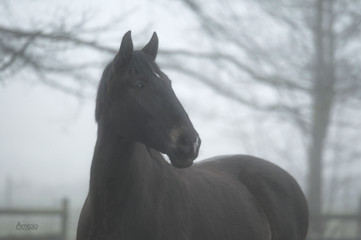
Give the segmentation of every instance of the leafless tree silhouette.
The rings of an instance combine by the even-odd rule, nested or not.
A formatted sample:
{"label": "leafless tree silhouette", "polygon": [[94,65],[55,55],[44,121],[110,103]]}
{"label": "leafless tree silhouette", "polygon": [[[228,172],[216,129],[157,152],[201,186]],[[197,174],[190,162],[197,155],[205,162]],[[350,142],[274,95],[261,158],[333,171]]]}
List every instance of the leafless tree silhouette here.
{"label": "leafless tree silhouette", "polygon": [[[249,107],[284,117],[296,127],[306,141],[305,151],[308,159],[308,196],[311,214],[317,216],[323,212],[323,203],[328,201],[322,198],[325,184],[332,196],[338,189],[335,174],[341,163],[357,159],[360,154],[360,148],[349,142],[345,143],[346,136],[337,135],[336,132],[349,133],[360,127],[359,121],[355,121],[355,116],[360,116],[361,84],[360,78],[361,50],[360,38],[361,6],[360,1],[333,1],[328,0],[306,1],[267,1],[263,0],[251,1],[210,1],[206,3],[196,0],[179,0],[195,17],[202,33],[210,39],[211,50],[199,52],[179,49],[162,52],[173,57],[174,61],[166,61],[166,66],[201,81],[218,93]],[[250,84],[272,90],[277,97],[273,99],[242,93],[242,85]],[[209,66],[206,73],[180,63],[185,58],[197,61]],[[322,235],[322,225],[315,221],[315,236]],[[331,162],[333,171],[326,176],[326,164]],[[333,186],[323,182],[331,173]],[[234,78],[233,84],[225,84],[228,78]],[[359,143],[360,139],[353,135],[353,139]],[[357,179],[353,173],[351,179]],[[223,71],[224,75],[216,74]]]}

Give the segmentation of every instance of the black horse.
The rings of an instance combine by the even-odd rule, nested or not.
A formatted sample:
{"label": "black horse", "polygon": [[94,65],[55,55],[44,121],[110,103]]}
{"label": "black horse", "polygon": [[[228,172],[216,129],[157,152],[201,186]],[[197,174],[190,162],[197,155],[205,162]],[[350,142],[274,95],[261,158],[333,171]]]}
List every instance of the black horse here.
{"label": "black horse", "polygon": [[[212,158],[190,167],[198,155],[200,139],[189,118],[172,89],[170,80],[154,62],[158,51],[158,39],[155,32],[150,41],[142,50],[134,51],[130,31],[124,35],[119,51],[112,62],[105,68],[98,90],[96,106],[96,118],[98,125],[98,134],[91,169],[89,193],[83,207],[78,226],[77,236],[78,240],[216,240],[304,240],[308,227],[308,210],[306,201],[300,188],[294,179],[286,172],[270,162],[250,156],[237,155]],[[164,160],[161,153],[168,154],[171,164]]]}

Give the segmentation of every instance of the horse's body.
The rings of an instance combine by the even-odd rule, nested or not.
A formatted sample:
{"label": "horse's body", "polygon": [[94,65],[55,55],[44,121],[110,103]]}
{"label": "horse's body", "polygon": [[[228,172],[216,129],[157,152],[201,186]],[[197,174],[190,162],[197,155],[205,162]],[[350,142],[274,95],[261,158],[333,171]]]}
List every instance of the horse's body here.
{"label": "horse's body", "polygon": [[[142,52],[133,52],[129,32],[123,39],[121,47],[117,56],[104,72],[98,91],[96,117],[99,125],[98,134],[91,170],[90,189],[79,220],[77,240],[100,240],[104,239],[135,240],[240,240],[301,240],[305,239],[308,225],[308,211],[304,196],[297,183],[288,173],[271,163],[254,157],[238,155],[213,158],[189,167],[198,154],[200,140],[189,119],[180,104],[175,97],[165,80],[166,76],[153,64],[148,67],[155,75],[157,85],[152,86],[147,82],[147,91],[154,91],[158,94],[146,100],[146,94],[129,90],[120,90],[125,84],[109,86],[122,74],[138,74],[145,69],[133,68],[126,58],[131,51],[130,58],[141,58],[133,61],[143,62],[145,53],[155,58],[158,43],[155,35]],[[161,104],[160,113],[165,110],[164,116],[159,118],[146,110],[141,112],[142,119],[133,119],[129,122],[130,116],[139,116],[139,113],[128,107],[124,100],[131,93],[136,94],[132,101],[134,108],[141,106],[136,104]],[[122,93],[122,98],[106,98],[115,93],[114,89]],[[159,151],[169,155],[172,165],[167,163]],[[160,89],[171,91],[162,96]],[[170,100],[166,102],[161,98],[165,96]],[[157,107],[152,106],[151,110],[157,111]],[[119,74],[114,69],[122,69]],[[137,80],[135,88],[139,90]]]}

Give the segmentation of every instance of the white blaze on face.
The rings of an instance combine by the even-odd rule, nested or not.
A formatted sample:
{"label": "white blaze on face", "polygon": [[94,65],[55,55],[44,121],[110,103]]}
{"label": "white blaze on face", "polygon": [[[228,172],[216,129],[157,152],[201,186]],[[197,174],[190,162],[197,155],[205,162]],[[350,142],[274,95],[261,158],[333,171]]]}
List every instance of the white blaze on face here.
{"label": "white blaze on face", "polygon": [[195,143],[194,144],[194,148],[193,146],[194,152],[194,154],[196,154],[198,149],[199,149],[200,143],[200,139],[198,136]]}
{"label": "white blaze on face", "polygon": [[153,72],[155,76],[161,79],[160,75],[158,73],[154,72]]}

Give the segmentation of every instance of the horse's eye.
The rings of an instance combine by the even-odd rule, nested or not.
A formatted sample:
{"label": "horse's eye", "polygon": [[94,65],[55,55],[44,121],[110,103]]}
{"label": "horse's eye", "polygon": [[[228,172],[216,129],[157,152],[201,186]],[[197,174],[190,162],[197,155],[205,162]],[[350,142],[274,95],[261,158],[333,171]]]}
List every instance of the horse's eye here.
{"label": "horse's eye", "polygon": [[144,82],[139,81],[135,83],[134,86],[136,89],[140,89],[144,88],[145,85]]}

